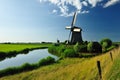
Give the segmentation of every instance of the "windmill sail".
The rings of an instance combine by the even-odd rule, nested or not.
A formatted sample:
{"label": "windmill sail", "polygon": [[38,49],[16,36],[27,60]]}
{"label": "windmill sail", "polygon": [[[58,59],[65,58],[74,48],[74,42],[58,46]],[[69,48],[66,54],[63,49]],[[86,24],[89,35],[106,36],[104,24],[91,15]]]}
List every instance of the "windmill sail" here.
{"label": "windmill sail", "polygon": [[74,14],[73,19],[71,26],[72,28],[74,26],[76,22],[77,12],[77,10]]}
{"label": "windmill sail", "polygon": [[71,37],[71,33],[73,32],[70,31],[68,39],[68,43],[70,39]]}
{"label": "windmill sail", "polygon": [[71,28],[71,26],[66,26],[66,28],[64,28],[70,30]]}

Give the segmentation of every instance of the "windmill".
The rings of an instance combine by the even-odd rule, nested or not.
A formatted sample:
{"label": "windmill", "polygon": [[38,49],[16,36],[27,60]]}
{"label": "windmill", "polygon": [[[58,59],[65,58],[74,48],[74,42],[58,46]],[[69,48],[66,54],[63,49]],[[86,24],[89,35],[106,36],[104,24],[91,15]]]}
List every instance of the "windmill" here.
{"label": "windmill", "polygon": [[[78,42],[81,43],[83,42],[82,38],[82,34],[81,33],[82,29],[80,27],[76,27],[75,25],[77,16],[77,10],[74,14],[71,26],[67,26],[66,29],[70,30],[69,37],[68,36],[68,41],[72,44],[74,44]],[[71,37],[71,41],[70,39]]]}

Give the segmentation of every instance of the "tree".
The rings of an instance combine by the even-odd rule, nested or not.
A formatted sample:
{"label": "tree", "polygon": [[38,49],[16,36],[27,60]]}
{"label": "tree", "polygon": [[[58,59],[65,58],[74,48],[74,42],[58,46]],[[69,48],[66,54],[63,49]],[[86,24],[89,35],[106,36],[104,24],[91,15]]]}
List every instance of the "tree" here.
{"label": "tree", "polygon": [[100,53],[102,52],[102,46],[97,42],[90,42],[89,44],[88,42],[87,49],[89,52]]}
{"label": "tree", "polygon": [[110,39],[106,38],[104,40],[103,38],[100,42],[100,44],[101,44],[104,49],[105,47],[105,49],[110,47],[111,45],[112,47],[112,41]]}

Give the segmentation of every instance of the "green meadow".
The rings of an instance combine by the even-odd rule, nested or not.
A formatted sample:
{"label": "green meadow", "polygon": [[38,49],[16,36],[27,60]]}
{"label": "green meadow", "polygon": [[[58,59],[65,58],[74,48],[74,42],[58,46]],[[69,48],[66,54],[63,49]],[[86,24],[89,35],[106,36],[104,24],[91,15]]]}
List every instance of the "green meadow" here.
{"label": "green meadow", "polygon": [[27,48],[29,49],[34,48],[39,48],[48,47],[52,44],[46,44],[48,43],[44,44],[26,44],[28,43],[24,44],[19,44],[16,43],[12,44],[0,44],[0,52],[6,52],[15,51],[19,51],[23,50]]}

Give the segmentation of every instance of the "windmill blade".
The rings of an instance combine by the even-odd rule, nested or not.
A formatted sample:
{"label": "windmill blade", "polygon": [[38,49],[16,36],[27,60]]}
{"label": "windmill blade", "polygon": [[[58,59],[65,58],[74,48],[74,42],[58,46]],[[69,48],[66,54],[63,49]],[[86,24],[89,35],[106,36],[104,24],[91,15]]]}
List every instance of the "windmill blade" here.
{"label": "windmill blade", "polygon": [[71,26],[67,26],[64,28],[70,30],[71,28]]}
{"label": "windmill blade", "polygon": [[69,42],[70,38],[72,32],[70,31],[68,39]]}
{"label": "windmill blade", "polygon": [[73,20],[71,26],[73,27],[75,24],[76,23],[77,11],[74,13]]}

